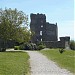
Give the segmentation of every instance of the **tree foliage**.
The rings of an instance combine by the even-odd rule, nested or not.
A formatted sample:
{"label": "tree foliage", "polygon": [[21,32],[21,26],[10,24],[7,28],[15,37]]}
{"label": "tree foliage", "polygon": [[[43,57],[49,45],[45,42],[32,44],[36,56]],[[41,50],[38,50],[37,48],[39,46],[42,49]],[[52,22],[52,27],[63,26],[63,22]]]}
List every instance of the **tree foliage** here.
{"label": "tree foliage", "polygon": [[13,9],[13,11],[10,7],[9,9],[5,8],[5,10],[1,9],[0,10],[0,38],[1,38],[5,40],[11,40],[9,39],[14,40],[15,40],[19,42],[28,41],[30,38],[30,34],[31,36],[30,31],[29,29],[28,31],[28,16],[26,14],[25,15],[23,11],[18,11],[17,9]]}

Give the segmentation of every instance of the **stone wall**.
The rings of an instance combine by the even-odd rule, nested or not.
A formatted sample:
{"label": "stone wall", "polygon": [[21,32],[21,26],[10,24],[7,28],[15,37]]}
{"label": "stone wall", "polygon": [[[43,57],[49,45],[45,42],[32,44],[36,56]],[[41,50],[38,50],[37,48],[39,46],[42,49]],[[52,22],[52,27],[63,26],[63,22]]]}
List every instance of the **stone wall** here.
{"label": "stone wall", "polygon": [[53,48],[65,48],[67,45],[67,49],[69,47],[70,37],[60,37],[60,41],[58,41],[58,30],[57,23],[55,24],[51,24],[53,23],[46,22],[46,15],[45,14],[41,14],[37,13],[39,14],[31,14],[30,17],[31,18],[30,27],[31,30],[34,34],[31,39],[32,42],[35,43],[39,42],[39,41],[43,42],[46,46],[46,47]]}
{"label": "stone wall", "polygon": [[2,39],[0,39],[0,48],[13,48],[15,45],[15,41],[11,40],[8,40],[6,41]]}
{"label": "stone wall", "polygon": [[[69,45],[70,43],[70,37],[59,37],[61,38],[60,41],[43,41],[43,43],[47,46],[45,47],[52,48],[63,48],[70,49]],[[62,41],[62,39],[63,39],[63,40]]]}
{"label": "stone wall", "polygon": [[46,46],[48,48],[65,48],[64,44],[60,41],[43,41],[43,42]]}

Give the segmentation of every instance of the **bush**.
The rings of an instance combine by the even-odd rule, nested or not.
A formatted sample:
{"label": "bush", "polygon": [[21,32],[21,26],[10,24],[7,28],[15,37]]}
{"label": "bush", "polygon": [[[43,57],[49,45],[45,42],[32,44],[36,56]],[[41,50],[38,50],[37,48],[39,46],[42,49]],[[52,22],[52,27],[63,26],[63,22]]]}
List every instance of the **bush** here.
{"label": "bush", "polygon": [[70,43],[70,48],[73,50],[75,50],[75,41],[72,40]]}
{"label": "bush", "polygon": [[40,41],[36,44],[39,46],[40,45],[44,45],[44,43]]}
{"label": "bush", "polygon": [[39,45],[38,47],[38,51],[39,50],[43,49],[47,46],[43,45]]}
{"label": "bush", "polygon": [[40,50],[46,48],[45,44],[42,42],[38,42],[37,45],[37,49]]}
{"label": "bush", "polygon": [[32,48],[31,44],[27,43],[23,43],[25,44],[20,45],[19,49],[20,47],[20,50],[31,50]]}
{"label": "bush", "polygon": [[40,43],[37,45],[33,43],[25,43],[19,46],[20,51],[21,50],[40,50],[45,48],[47,46],[43,45],[43,43]]}
{"label": "bush", "polygon": [[37,50],[37,45],[33,43],[30,43],[31,47],[32,45],[32,50]]}
{"label": "bush", "polygon": [[19,46],[20,51],[21,50],[37,50],[37,48],[36,44],[32,43],[25,43]]}
{"label": "bush", "polygon": [[28,43],[26,43],[25,46],[25,50],[32,50],[32,45]]}
{"label": "bush", "polygon": [[35,43],[34,45],[34,50],[37,50],[38,48],[38,47]]}
{"label": "bush", "polygon": [[14,46],[14,50],[19,50],[19,46]]}
{"label": "bush", "polygon": [[0,52],[5,52],[6,50],[6,48],[0,48]]}
{"label": "bush", "polygon": [[25,49],[24,44],[20,45],[19,48],[20,50],[24,50]]}

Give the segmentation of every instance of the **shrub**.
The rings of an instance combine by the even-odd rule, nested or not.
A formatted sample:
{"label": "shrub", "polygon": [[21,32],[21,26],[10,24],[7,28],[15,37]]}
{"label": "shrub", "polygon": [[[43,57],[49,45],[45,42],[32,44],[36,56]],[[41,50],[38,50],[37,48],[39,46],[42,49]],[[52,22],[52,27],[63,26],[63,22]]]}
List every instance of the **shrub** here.
{"label": "shrub", "polygon": [[34,50],[37,50],[38,48],[38,47],[35,43],[34,45]]}
{"label": "shrub", "polygon": [[41,42],[37,44],[37,45],[33,43],[25,43],[20,45],[19,48],[21,50],[40,50],[45,48],[46,46],[42,43]]}
{"label": "shrub", "polygon": [[19,50],[19,46],[14,46],[14,50]]}
{"label": "shrub", "polygon": [[43,49],[47,46],[43,45],[39,45],[38,47],[38,51],[39,50]]}
{"label": "shrub", "polygon": [[25,45],[25,50],[31,50],[32,48],[31,44],[27,43]]}
{"label": "shrub", "polygon": [[37,49],[40,50],[46,48],[45,44],[42,42],[38,42],[37,45]]}
{"label": "shrub", "polygon": [[19,48],[20,50],[24,50],[25,49],[24,44],[20,45]]}
{"label": "shrub", "polygon": [[32,47],[29,43],[25,43],[21,45],[20,45],[19,49],[20,47],[20,50],[31,50],[32,48]]}
{"label": "shrub", "polygon": [[72,40],[70,43],[70,48],[73,50],[75,50],[75,41]]}
{"label": "shrub", "polygon": [[44,43],[40,41],[36,44],[39,46],[40,45],[44,45]]}
{"label": "shrub", "polygon": [[37,50],[37,48],[36,44],[32,43],[25,43],[19,46],[20,51],[21,50]]}

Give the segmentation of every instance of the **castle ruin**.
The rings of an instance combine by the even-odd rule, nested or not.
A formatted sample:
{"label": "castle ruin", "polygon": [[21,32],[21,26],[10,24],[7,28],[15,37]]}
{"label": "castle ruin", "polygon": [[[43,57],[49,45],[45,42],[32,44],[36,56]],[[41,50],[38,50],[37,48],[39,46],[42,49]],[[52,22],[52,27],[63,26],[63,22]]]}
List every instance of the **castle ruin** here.
{"label": "castle ruin", "polygon": [[68,49],[69,45],[70,37],[60,37],[60,41],[58,41],[58,28],[57,23],[55,24],[51,24],[53,23],[46,22],[46,15],[45,14],[41,14],[37,13],[38,14],[31,14],[30,16],[31,20],[30,27],[31,30],[34,34],[31,39],[31,41],[34,43],[38,43],[36,42],[41,41],[47,46],[45,47],[54,48],[63,48],[67,47]]}

